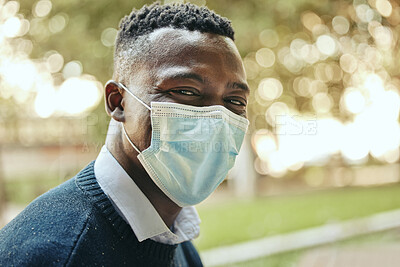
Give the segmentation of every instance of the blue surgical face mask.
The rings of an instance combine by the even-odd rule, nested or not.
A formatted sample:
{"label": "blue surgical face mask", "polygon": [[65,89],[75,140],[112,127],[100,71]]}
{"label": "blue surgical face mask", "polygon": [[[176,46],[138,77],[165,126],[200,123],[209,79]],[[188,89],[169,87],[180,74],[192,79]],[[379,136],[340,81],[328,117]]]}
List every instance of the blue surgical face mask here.
{"label": "blue surgical face mask", "polygon": [[122,123],[123,131],[127,139],[134,149],[139,153],[138,158],[141,163],[155,184],[173,201],[181,207],[198,204],[210,195],[224,179],[229,171],[233,166],[243,141],[249,123],[247,119],[236,114],[221,106],[213,106],[199,107],[167,102],[151,102],[151,108],[134,95],[124,86],[120,84],[129,94],[151,111],[151,119],[152,131],[151,144],[145,151],[140,151],[129,138]]}

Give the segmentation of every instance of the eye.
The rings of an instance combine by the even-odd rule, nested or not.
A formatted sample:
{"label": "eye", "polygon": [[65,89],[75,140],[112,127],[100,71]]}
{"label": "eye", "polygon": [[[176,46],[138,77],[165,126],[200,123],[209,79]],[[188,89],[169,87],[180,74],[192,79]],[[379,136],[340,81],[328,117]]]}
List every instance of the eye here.
{"label": "eye", "polygon": [[199,95],[196,91],[189,89],[178,89],[174,90],[171,90],[172,93],[176,93],[181,95],[190,96],[195,96]]}
{"label": "eye", "polygon": [[238,106],[246,106],[246,102],[244,100],[232,99],[226,99],[228,100],[224,100],[231,104]]}
{"label": "eye", "polygon": [[194,93],[188,90],[178,90],[179,93],[185,95],[194,95]]}

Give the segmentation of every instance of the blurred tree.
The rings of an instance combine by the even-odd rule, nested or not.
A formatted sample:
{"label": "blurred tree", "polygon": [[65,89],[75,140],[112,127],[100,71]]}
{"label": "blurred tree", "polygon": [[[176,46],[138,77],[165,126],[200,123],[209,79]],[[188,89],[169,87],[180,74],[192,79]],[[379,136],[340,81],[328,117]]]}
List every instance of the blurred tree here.
{"label": "blurred tree", "polygon": [[[319,1],[305,0],[222,0],[218,1],[192,0],[188,2],[206,5],[218,13],[231,19],[236,32],[236,43],[243,57],[251,90],[249,116],[252,122],[251,131],[270,130],[269,134],[275,135],[277,128],[276,118],[286,113],[307,118],[335,118],[334,123],[351,122],[361,113],[362,105],[367,106],[373,99],[370,91],[380,83],[394,92],[398,95],[400,62],[398,44],[400,13],[399,3],[392,0],[341,0],[335,1],[323,0]],[[62,61],[59,69],[50,73],[57,87],[66,80],[65,71],[68,67],[82,65],[81,72],[95,76],[102,84],[112,77],[112,67],[113,43],[120,19],[131,12],[132,7],[137,8],[154,1],[139,0],[132,2],[119,0],[110,2],[105,0],[85,1],[39,0],[39,1],[19,1],[19,17],[29,21],[28,31],[24,35],[9,39],[13,46],[26,51],[35,62],[49,61],[50,56],[61,55]],[[100,143],[104,140],[108,120],[101,103],[89,113],[84,114],[84,121],[99,122],[92,125],[84,138],[87,142],[93,140]],[[35,116],[25,103],[17,101],[7,112],[21,116],[21,110],[25,108],[27,116]],[[277,148],[282,142],[279,135],[272,138]],[[4,121],[18,121],[11,116],[2,116]],[[265,152],[266,147],[260,146],[261,152],[253,145],[258,154]],[[28,99],[32,102],[35,96],[33,92]],[[260,161],[265,161],[268,157],[264,155]],[[11,102],[10,98],[2,101]],[[175,2],[170,0],[164,2]]]}

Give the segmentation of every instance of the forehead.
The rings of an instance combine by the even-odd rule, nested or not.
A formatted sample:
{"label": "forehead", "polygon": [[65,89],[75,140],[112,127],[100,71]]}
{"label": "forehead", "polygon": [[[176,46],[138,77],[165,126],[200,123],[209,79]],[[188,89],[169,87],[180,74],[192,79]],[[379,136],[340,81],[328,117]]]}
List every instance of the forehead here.
{"label": "forehead", "polygon": [[150,33],[148,38],[153,48],[158,50],[160,52],[179,53],[179,50],[187,48],[198,49],[215,49],[228,51],[233,54],[239,55],[238,51],[234,43],[231,39],[227,37],[209,33],[202,33],[198,31],[190,31],[182,29],[165,28],[161,28],[154,31],[155,32]]}
{"label": "forehead", "polygon": [[185,67],[197,67],[206,68],[217,67],[222,68],[226,71],[231,71],[237,73],[245,79],[245,75],[242,61],[239,53],[234,43],[230,38],[214,34],[205,33],[201,33],[197,31],[190,31],[181,29],[165,28],[161,28],[149,34],[148,39],[150,46],[148,60],[145,65],[152,69],[159,69],[165,67],[180,66]]}

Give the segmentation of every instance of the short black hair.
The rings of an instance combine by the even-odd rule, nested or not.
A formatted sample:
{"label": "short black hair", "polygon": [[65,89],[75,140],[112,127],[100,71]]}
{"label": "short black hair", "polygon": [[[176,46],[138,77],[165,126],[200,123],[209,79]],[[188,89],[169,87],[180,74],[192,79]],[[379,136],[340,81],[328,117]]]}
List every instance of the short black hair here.
{"label": "short black hair", "polygon": [[181,4],[174,4],[162,5],[157,2],[148,6],[146,5],[139,10],[133,9],[132,12],[121,20],[115,45],[114,62],[114,74],[121,75],[128,70],[128,65],[132,65],[134,62],[127,63],[127,52],[135,57],[140,57],[140,54],[145,54],[149,49],[146,36],[157,29],[168,27],[176,29],[183,29],[191,31],[198,31],[204,33],[209,33],[224,36],[234,40],[234,31],[229,20],[218,15],[206,7],[200,7],[189,3]]}

